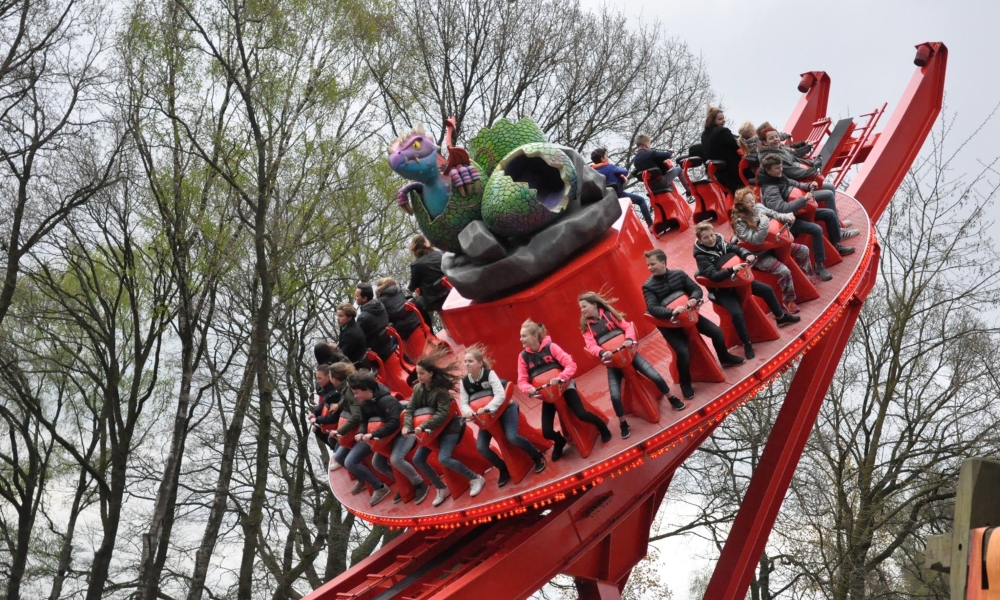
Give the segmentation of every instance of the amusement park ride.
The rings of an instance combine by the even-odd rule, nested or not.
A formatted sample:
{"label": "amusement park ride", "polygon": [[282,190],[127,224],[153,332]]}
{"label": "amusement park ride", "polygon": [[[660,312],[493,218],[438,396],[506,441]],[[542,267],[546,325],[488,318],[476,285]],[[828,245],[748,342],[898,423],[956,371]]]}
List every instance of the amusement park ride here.
{"label": "amusement park ride", "polygon": [[[873,131],[886,106],[862,117],[833,123],[826,115],[831,80],[824,71],[803,73],[797,89],[803,94],[784,129],[796,139],[811,141],[825,158],[824,169],[839,184],[852,165],[861,167],[837,201],[841,219],[850,219],[862,234],[850,241],[858,251],[831,268],[835,280],[818,285],[815,298],[801,304],[801,322],[782,329],[779,337],[769,321],[748,319],[756,345],[756,358],[722,371],[709,351],[704,372],[694,371],[696,394],[683,411],[676,411],[626,374],[626,405],[632,415],[632,437],[603,443],[574,430],[570,417],[562,425],[574,442],[566,455],[539,474],[530,473],[528,458],[505,446],[503,435],[494,435],[510,467],[512,482],[498,489],[495,470],[486,473],[488,482],[482,493],[472,499],[459,480],[444,505],[385,502],[370,508],[367,494],[350,495],[351,482],[345,469],[329,473],[333,491],[347,509],[370,523],[407,529],[384,547],[308,596],[311,600],[469,598],[527,598],[558,573],[574,576],[580,599],[618,599],[634,566],[646,555],[650,527],[677,468],[730,415],[795,363],[799,365],[706,592],[706,600],[742,600],[864,300],[875,284],[880,249],[873,228],[917,155],[941,108],[948,50],[941,42],[917,45],[916,73],[881,133]],[[440,313],[447,330],[440,336],[456,348],[479,342],[489,346],[499,376],[513,380],[519,351],[518,325],[528,317],[545,324],[554,340],[574,356],[581,369],[576,381],[581,397],[606,417],[611,414],[604,367],[583,350],[576,299],[583,290],[609,290],[636,326],[644,356],[663,374],[673,371],[674,356],[648,317],[640,289],[647,276],[642,252],[656,247],[666,251],[671,266],[694,274],[692,213],[716,212],[716,230],[729,238],[727,198],[713,181],[698,184],[694,209],[654,197],[654,238],[629,209],[604,234],[540,281],[494,300],[469,300],[455,286]],[[517,400],[524,420],[522,431],[539,426],[541,399],[527,397],[511,384],[506,401]],[[455,455],[465,452],[471,468],[480,471],[470,425]],[[721,322],[710,302],[701,308],[699,317]],[[496,427],[486,420],[477,427]]]}

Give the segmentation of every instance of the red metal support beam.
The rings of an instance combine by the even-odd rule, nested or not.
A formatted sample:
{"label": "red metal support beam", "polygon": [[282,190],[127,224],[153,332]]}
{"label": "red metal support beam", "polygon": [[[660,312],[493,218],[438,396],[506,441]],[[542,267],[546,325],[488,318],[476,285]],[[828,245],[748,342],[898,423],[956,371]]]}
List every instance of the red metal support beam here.
{"label": "red metal support beam", "polygon": [[875,146],[847,190],[847,194],[857,199],[865,208],[873,222],[877,222],[918,154],[942,107],[948,52],[947,47],[941,42],[928,42],[916,46],[917,54],[914,61],[918,68]]}
{"label": "red metal support beam", "polygon": [[760,462],[752,477],[747,491],[705,594],[705,600],[741,600],[745,597],[758,561],[766,543],[807,440],[861,310],[863,302],[873,287],[877,273],[879,248],[876,243],[873,256],[860,282],[858,290],[850,299],[840,320],[803,359],[794,378],[770,435]]}
{"label": "red metal support beam", "polygon": [[814,123],[827,116],[828,103],[831,81],[829,75],[823,71],[810,71],[801,74],[801,78],[798,88],[802,95],[783,130],[791,134],[795,140],[806,140],[812,130]]}

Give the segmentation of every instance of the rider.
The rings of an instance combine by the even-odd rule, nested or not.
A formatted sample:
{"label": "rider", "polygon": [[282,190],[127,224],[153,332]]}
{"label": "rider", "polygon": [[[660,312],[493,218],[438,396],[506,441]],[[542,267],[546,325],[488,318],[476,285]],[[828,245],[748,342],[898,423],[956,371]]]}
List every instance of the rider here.
{"label": "rider", "polygon": [[[694,254],[700,275],[718,283],[735,276],[740,270],[749,269],[756,260],[756,256],[744,248],[725,241],[722,236],[716,233],[711,223],[703,222],[695,226],[696,242],[694,248]],[[752,359],[755,355],[738,294],[734,288],[715,288],[710,291],[715,303],[730,314],[734,328],[743,345],[746,359]],[[752,294],[763,299],[774,315],[778,326],[799,322],[799,317],[786,313],[771,287],[763,282],[753,280],[751,284]],[[731,268],[723,268],[723,264],[735,255],[746,261]]]}
{"label": "rider", "polygon": [[[370,372],[364,371],[354,373],[348,377],[348,385],[360,404],[360,420],[358,432],[355,436],[357,442],[346,458],[344,466],[358,481],[350,493],[359,494],[368,483],[374,489],[369,505],[374,506],[383,500],[389,492],[389,487],[381,482],[363,462],[373,452],[368,442],[394,435],[400,423],[401,404],[387,389],[378,383]],[[412,483],[416,491],[416,503],[420,504],[427,495],[428,487],[405,457],[415,443],[413,436],[395,435],[389,462]],[[395,478],[383,454],[376,454],[372,461],[374,467],[388,477]],[[368,421],[375,417],[381,419],[382,425],[373,431],[368,432]]]}
{"label": "rider", "polygon": [[[793,213],[805,207],[814,196],[834,196],[833,192],[827,190],[815,191],[819,184],[812,182],[807,185],[793,180],[783,175],[783,165],[781,160],[775,153],[763,156],[761,163],[761,171],[758,178],[764,205],[778,213]],[[797,218],[790,228],[792,235],[806,234],[811,238],[816,275],[823,281],[831,280],[832,276],[825,267],[826,253],[823,237],[823,229],[816,223]],[[842,234],[838,216],[834,210],[827,208],[817,208],[815,212],[815,220],[825,223],[828,237],[842,257],[853,253],[856,249],[841,244]],[[804,196],[790,201],[791,192],[794,187],[808,193]]]}
{"label": "rider", "polygon": [[[753,188],[741,188],[736,194],[730,220],[734,233],[739,240],[757,246],[763,244],[767,236],[772,219],[788,224],[795,222],[795,215],[778,213],[757,202]],[[796,302],[797,297],[791,272],[775,255],[772,249],[756,253],[757,260],[752,265],[754,269],[776,275],[779,288],[781,288],[786,312],[797,314],[800,310]],[[810,279],[815,279],[808,246],[792,242],[790,252],[793,259]]]}
{"label": "rider", "polygon": [[415,259],[410,265],[410,280],[408,286],[408,290],[416,295],[414,302],[421,313],[424,321],[433,331],[432,312],[441,310],[449,291],[443,282],[444,276],[441,267],[443,256],[442,252],[432,246],[425,236],[418,234],[412,238],[409,249]]}
{"label": "rider", "polygon": [[[498,375],[491,367],[491,362],[485,355],[485,348],[480,345],[474,345],[466,350],[464,358],[467,374],[461,381],[459,406],[463,417],[471,420],[475,415],[494,414],[503,402],[506,396],[504,387]],[[542,452],[518,432],[518,420],[519,406],[512,400],[500,416],[499,421],[508,443],[522,450],[530,456],[534,462],[535,473],[541,473],[547,466]],[[492,435],[486,428],[480,428],[477,439],[477,451],[501,472],[497,484],[501,488],[509,482],[510,475],[505,462],[490,447]],[[494,399],[474,413],[470,405],[470,396],[483,391],[489,391]]]}
{"label": "rider", "polygon": [[[529,396],[536,396],[538,392],[531,380],[541,374],[560,369],[549,381],[550,385],[564,385],[563,398],[578,419],[596,427],[600,433],[602,442],[609,442],[612,436],[604,421],[597,415],[586,410],[578,393],[572,377],[576,373],[577,366],[572,357],[552,341],[543,325],[528,319],[522,325],[520,331],[520,339],[524,349],[518,356],[518,387]],[[562,456],[566,440],[562,435],[554,430],[555,405],[549,402],[542,402],[542,432],[544,437],[554,442],[552,461],[558,461]]]}
{"label": "rider", "polygon": [[672,168],[667,167],[666,161],[672,159],[674,154],[672,150],[657,150],[651,149],[651,137],[643,134],[636,137],[636,153],[633,159],[633,176],[640,177],[642,172],[655,169],[660,170],[661,176],[652,178],[649,183],[650,191],[655,194],[668,192],[672,190],[671,182],[681,173],[681,169],[678,165]]}
{"label": "rider", "polygon": [[[648,313],[657,319],[668,320],[684,311],[695,308],[703,296],[702,290],[683,270],[668,270],[666,253],[659,249],[645,251],[644,256],[651,276],[642,287]],[[692,398],[694,394],[690,371],[690,353],[686,336],[680,328],[658,327],[660,332],[676,354],[681,389],[685,398]],[[720,328],[706,318],[699,318],[696,325],[698,332],[710,338],[722,365],[727,366],[741,365],[745,362],[744,358],[729,353],[726,346],[724,335]],[[681,295],[687,295],[689,299],[685,307],[673,310],[665,306]]]}
{"label": "rider", "polygon": [[[438,459],[441,465],[470,480],[470,496],[475,497],[481,492],[485,484],[485,479],[471,470],[462,462],[451,456],[464,432],[464,424],[459,414],[449,419],[452,398],[451,393],[459,381],[454,372],[455,365],[447,362],[449,349],[441,347],[417,361],[416,370],[418,383],[414,387],[413,394],[404,412],[402,435],[407,437],[410,432],[417,433],[443,428],[438,437]],[[427,462],[431,449],[422,445],[414,454],[414,465],[430,480],[437,490],[432,506],[438,507],[450,494],[448,488]],[[433,408],[434,415],[419,426],[414,427],[414,412],[422,408]]]}
{"label": "rider", "polygon": [[646,198],[625,191],[624,186],[629,170],[613,164],[608,160],[607,148],[601,147],[592,151],[591,156],[592,162],[591,167],[605,177],[607,187],[613,188],[618,198],[627,197],[635,205],[639,207],[647,226],[651,226],[653,221],[649,206]]}
{"label": "rider", "polygon": [[376,299],[372,286],[367,283],[361,283],[356,287],[355,300],[359,307],[358,323],[365,335],[367,346],[378,355],[381,360],[385,361],[396,350],[396,341],[386,333],[386,328],[389,324],[389,317],[385,307]]}
{"label": "rider", "polygon": [[[600,340],[605,337],[614,337],[610,334],[623,334],[625,339],[624,345],[629,348],[636,344],[637,337],[633,324],[625,319],[625,315],[614,308],[612,304],[617,298],[606,299],[598,293],[589,291],[578,296],[578,301],[581,312],[581,327],[587,351],[602,361],[609,359],[612,353],[600,346]],[[615,413],[619,419],[622,438],[625,439],[631,436],[630,428],[625,418],[625,413],[621,397],[622,369],[608,365],[607,371],[610,396]],[[669,387],[663,378],[647,360],[636,352],[632,360],[632,364],[638,372],[654,383],[661,393],[676,410],[683,410],[686,404],[669,393]]]}

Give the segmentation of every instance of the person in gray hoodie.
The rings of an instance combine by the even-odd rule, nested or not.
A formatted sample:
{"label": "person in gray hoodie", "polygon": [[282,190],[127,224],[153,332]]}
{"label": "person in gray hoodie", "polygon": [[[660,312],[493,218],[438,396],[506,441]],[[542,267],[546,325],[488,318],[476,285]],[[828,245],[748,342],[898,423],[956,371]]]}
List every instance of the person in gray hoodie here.
{"label": "person in gray hoodie", "polygon": [[[810,199],[817,195],[815,191],[818,185],[814,182],[807,185],[793,180],[783,175],[783,164],[778,156],[771,154],[762,158],[761,173],[757,176],[764,205],[778,213],[793,213],[805,207]],[[790,229],[793,235],[805,234],[811,237],[816,276],[825,282],[833,278],[825,267],[826,251],[823,239],[823,229],[816,223],[797,218]],[[841,255],[849,255],[856,250],[852,247],[842,245],[842,233],[838,216],[834,209],[827,208],[816,208],[815,219],[824,223],[830,240]],[[796,188],[806,192],[806,195],[790,201],[791,191]],[[834,194],[823,189],[819,194]],[[852,230],[852,237],[857,234],[857,230]]]}

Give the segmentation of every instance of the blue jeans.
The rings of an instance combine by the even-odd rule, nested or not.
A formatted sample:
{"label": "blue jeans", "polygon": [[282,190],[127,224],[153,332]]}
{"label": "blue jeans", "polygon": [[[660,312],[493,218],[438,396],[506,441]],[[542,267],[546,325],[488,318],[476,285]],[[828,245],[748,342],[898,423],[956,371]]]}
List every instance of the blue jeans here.
{"label": "blue jeans", "polygon": [[[406,460],[406,456],[416,443],[415,437],[399,435],[394,440],[390,459],[391,467],[394,468],[410,481],[413,485],[417,486],[423,483],[413,466]],[[373,463],[375,467],[384,473],[391,475],[392,471],[382,455],[378,455]]]}
{"label": "blue jeans", "polygon": [[[461,437],[463,432],[452,434],[442,433],[438,438],[438,459],[442,466],[456,472],[471,481],[479,476],[457,459],[452,458],[452,454]],[[427,460],[431,452],[429,448],[421,447],[414,456],[414,462],[418,469],[427,476],[438,489],[443,489],[445,485],[429,466]]]}
{"label": "blue jeans", "polygon": [[646,198],[638,195],[627,192],[622,192],[620,196],[629,198],[634,205],[638,206],[645,222],[647,226],[652,225],[653,221],[649,205]]}
{"label": "blue jeans", "polygon": [[368,443],[364,442],[357,442],[353,448],[351,448],[345,460],[344,466],[356,479],[369,485],[376,490],[381,489],[384,485],[373,472],[364,464],[364,460],[373,452]]}
{"label": "blue jeans", "polygon": [[[519,406],[512,401],[500,416],[499,421],[506,439],[510,444],[524,451],[536,462],[542,458],[543,454],[518,432],[518,420]],[[502,472],[507,472],[507,468],[502,458],[490,448],[490,443],[493,437],[491,433],[484,429],[480,429],[477,439],[477,449],[481,455]]]}

